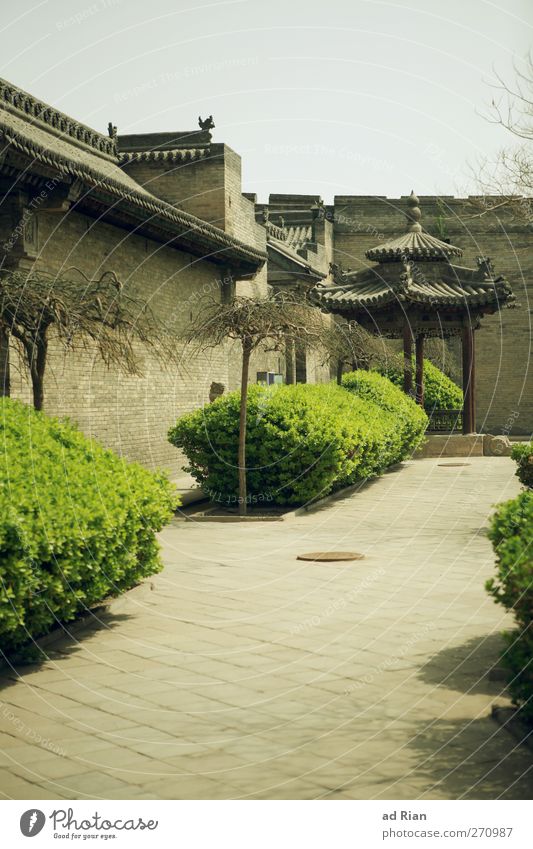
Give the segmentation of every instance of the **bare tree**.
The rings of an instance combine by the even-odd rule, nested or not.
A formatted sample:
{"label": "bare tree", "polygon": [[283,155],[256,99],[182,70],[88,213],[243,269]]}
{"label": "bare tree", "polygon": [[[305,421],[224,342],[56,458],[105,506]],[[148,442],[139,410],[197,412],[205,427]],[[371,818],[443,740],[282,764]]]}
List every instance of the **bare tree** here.
{"label": "bare tree", "polygon": [[318,345],[325,337],[326,320],[324,314],[317,308],[290,293],[275,293],[262,300],[236,296],[229,304],[213,300],[205,300],[185,332],[185,341],[199,352],[223,344],[228,338],[239,342],[242,350],[238,455],[239,493],[239,513],[244,516],[247,512],[246,439],[247,402],[250,362],[253,351],[266,342],[272,350],[284,350],[287,337],[301,341],[308,345]]}
{"label": "bare tree", "polygon": [[113,272],[104,272],[99,279],[90,279],[77,268],[72,267],[61,277],[54,277],[42,272],[0,271],[0,341],[0,355],[7,350],[3,355],[2,384],[3,394],[9,394],[9,369],[8,348],[9,336],[14,340],[30,373],[34,407],[41,411],[44,400],[44,380],[51,331],[66,351],[75,347],[94,350],[107,366],[115,366],[130,375],[142,375],[142,364],[138,352],[139,344],[149,349],[164,363],[176,356],[175,341],[171,333],[165,331],[145,301],[127,293]]}
{"label": "bare tree", "polygon": [[373,365],[379,364],[393,354],[388,342],[382,337],[371,334],[355,321],[335,321],[324,332],[320,341],[323,354],[323,362],[328,362],[334,367],[338,384],[342,384],[342,375],[346,366],[352,370],[369,368]]}
{"label": "bare tree", "polygon": [[489,122],[504,128],[514,138],[515,143],[500,150],[495,160],[482,160],[475,169],[475,176],[481,195],[477,202],[481,209],[479,216],[506,206],[512,216],[525,223],[532,224],[533,218],[533,57],[529,55],[523,71],[515,62],[513,84],[508,84],[501,75],[497,74],[493,87],[496,93],[492,99],[490,114],[486,117]]}

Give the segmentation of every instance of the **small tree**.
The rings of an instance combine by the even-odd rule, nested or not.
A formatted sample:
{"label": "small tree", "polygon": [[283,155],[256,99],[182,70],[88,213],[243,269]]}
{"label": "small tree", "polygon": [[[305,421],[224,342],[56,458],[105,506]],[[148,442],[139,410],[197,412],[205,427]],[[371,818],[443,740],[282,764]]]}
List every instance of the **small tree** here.
{"label": "small tree", "polygon": [[302,341],[306,344],[317,345],[326,338],[327,331],[325,316],[320,310],[292,294],[277,292],[264,299],[236,297],[229,303],[221,303],[217,301],[205,301],[185,332],[185,341],[201,351],[223,344],[228,338],[239,342],[242,350],[241,385],[238,454],[239,492],[239,513],[244,516],[247,512],[246,445],[247,396],[249,378],[250,360],[253,352],[263,343],[268,343],[272,350],[283,350],[288,337]]}
{"label": "small tree", "polygon": [[3,394],[9,394],[9,335],[13,338],[30,372],[35,410],[41,410],[44,402],[44,381],[51,330],[66,351],[76,346],[94,350],[108,366],[114,365],[128,374],[142,375],[142,366],[136,350],[136,342],[148,347],[161,360],[167,362],[175,357],[175,345],[172,335],[164,330],[145,301],[127,293],[113,271],[104,272],[99,279],[90,279],[77,268],[69,268],[63,277],[53,277],[42,272],[2,271],[0,277],[0,370]]}

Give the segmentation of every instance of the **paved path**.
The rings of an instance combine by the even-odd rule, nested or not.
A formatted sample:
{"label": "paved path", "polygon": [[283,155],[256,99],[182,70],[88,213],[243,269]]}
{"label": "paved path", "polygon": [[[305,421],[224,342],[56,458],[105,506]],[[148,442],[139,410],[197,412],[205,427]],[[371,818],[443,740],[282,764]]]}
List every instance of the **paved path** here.
{"label": "paved path", "polygon": [[[419,460],[381,478],[354,495],[289,522],[236,524],[174,522],[163,534],[166,569],[148,585],[118,601],[97,626],[54,648],[44,666],[23,668],[2,678],[0,716],[2,773],[0,791],[11,798],[438,798],[532,798],[531,753],[488,716],[502,686],[486,675],[497,660],[503,616],[483,590],[484,579],[493,572],[493,557],[485,532],[492,504],[519,491],[511,461],[501,458],[479,458],[464,467],[440,466],[437,460]],[[366,559],[341,565],[297,562],[297,553],[330,548],[364,551]]]}

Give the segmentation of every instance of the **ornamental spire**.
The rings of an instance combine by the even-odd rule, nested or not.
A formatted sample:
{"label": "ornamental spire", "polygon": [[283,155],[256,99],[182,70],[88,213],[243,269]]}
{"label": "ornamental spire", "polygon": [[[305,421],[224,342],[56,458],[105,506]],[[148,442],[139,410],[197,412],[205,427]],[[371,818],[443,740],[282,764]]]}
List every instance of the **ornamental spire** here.
{"label": "ornamental spire", "polygon": [[412,190],[407,202],[408,206],[406,214],[407,222],[407,233],[418,233],[424,231],[420,223],[421,217],[421,211],[419,205],[419,200]]}

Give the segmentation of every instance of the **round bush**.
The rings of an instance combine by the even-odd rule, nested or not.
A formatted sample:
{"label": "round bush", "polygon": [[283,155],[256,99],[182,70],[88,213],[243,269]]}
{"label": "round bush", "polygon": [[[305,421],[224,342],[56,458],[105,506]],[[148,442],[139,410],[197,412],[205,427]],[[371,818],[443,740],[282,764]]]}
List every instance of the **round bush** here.
{"label": "round bush", "polygon": [[515,703],[520,706],[523,717],[533,722],[533,492],[525,491],[516,498],[500,504],[492,520],[490,535],[497,557],[497,576],[487,581],[486,588],[497,602],[513,613],[518,629],[506,634],[507,649],[502,660],[512,674],[509,689]]}
{"label": "round bush", "polygon": [[423,409],[388,379],[373,371],[358,370],[343,375],[342,383],[343,387],[365,400],[372,402],[385,411],[393,413],[396,419],[397,436],[400,438],[402,458],[414,451],[420,443],[428,423],[428,419]]}
{"label": "round bush", "polygon": [[21,403],[0,398],[0,434],[3,467],[0,485],[0,645],[4,651],[45,633],[57,622],[70,620],[91,604],[131,587],[142,578],[160,570],[159,548],[155,535],[168,520],[177,501],[176,493],[163,475],[151,473],[136,464],[126,462],[86,437],[73,426],[48,417]]}
{"label": "round bush", "polygon": [[[267,388],[252,385],[249,390],[247,413],[247,473],[248,499],[250,503],[303,504],[341,486],[376,475],[406,455],[398,416],[393,412],[335,385],[312,385],[302,384]],[[222,397],[202,409],[181,417],[169,432],[170,442],[184,451],[189,461],[187,469],[214,501],[230,505],[238,503],[238,480],[237,457],[240,393],[236,392]]]}
{"label": "round bush", "polygon": [[[463,394],[460,387],[429,360],[424,359],[423,371],[424,383],[424,406],[427,411],[446,409],[459,410],[463,405]],[[403,387],[403,360],[395,357],[394,361],[384,366],[379,366],[375,369],[399,387]]]}
{"label": "round bush", "polygon": [[533,442],[528,443],[519,443],[513,446],[511,456],[517,463],[517,467],[516,474],[523,485],[531,489],[533,488]]}

